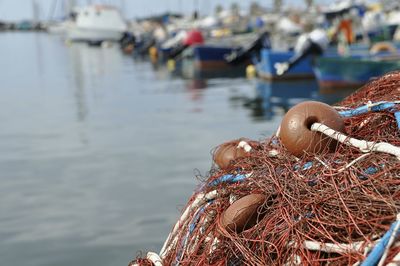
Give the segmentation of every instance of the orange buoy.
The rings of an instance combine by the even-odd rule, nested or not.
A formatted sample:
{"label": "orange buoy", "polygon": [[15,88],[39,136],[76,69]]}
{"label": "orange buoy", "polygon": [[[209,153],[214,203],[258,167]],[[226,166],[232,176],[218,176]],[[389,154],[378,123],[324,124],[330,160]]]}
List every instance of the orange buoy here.
{"label": "orange buoy", "polygon": [[248,142],[244,139],[237,139],[239,140],[234,140],[220,145],[216,150],[214,153],[213,158],[214,162],[222,169],[224,169],[228,168],[232,161],[241,158],[248,156],[249,156],[250,152],[252,148]]}
{"label": "orange buoy", "polygon": [[236,201],[223,212],[220,219],[220,223],[225,230],[232,232],[240,233],[245,230],[249,229],[255,225],[265,215],[266,209],[262,207],[266,200],[266,196],[261,194],[250,194]]}
{"label": "orange buoy", "polygon": [[280,133],[280,137],[283,144],[292,154],[298,157],[302,156],[305,153],[321,153],[335,150],[337,146],[337,142],[331,138],[318,132],[311,131],[312,124],[316,122],[321,123],[337,131],[344,132],[344,121],[337,111],[329,105],[319,102],[311,101],[307,101],[297,105],[290,109],[284,117],[281,123]]}

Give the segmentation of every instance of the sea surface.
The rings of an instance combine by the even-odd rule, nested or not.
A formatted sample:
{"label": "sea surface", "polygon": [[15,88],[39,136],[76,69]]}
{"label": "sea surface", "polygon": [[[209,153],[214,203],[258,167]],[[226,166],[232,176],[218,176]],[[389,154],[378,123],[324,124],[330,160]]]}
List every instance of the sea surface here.
{"label": "sea surface", "polygon": [[93,47],[83,44],[67,44],[61,37],[42,33],[0,33],[0,265],[51,266],[83,265],[87,266],[126,265],[138,255],[149,250],[158,251],[190,195],[199,183],[199,176],[205,176],[210,169],[212,149],[225,141],[241,137],[262,140],[275,132],[285,111],[294,104],[306,99],[314,99],[334,103],[347,93],[320,92],[314,81],[267,83],[241,78],[187,79],[171,74],[163,67],[155,67],[147,61],[122,54],[118,47]]}

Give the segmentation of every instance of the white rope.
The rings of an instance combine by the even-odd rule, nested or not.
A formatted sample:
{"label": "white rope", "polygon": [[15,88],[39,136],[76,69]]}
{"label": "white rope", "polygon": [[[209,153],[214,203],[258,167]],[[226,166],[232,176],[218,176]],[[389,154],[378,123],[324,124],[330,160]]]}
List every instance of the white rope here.
{"label": "white rope", "polygon": [[386,153],[394,155],[398,158],[400,158],[400,148],[388,143],[382,142],[377,143],[363,140],[359,140],[354,138],[349,137],[342,133],[334,130],[330,128],[323,124],[315,123],[311,126],[311,130],[320,132],[342,143],[348,145],[355,147],[359,149],[363,152],[370,152],[374,151]]}
{"label": "white rope", "polygon": [[337,106],[333,106],[334,109],[342,110],[346,110],[351,109],[353,108],[347,107]]}
{"label": "white rope", "polygon": [[329,166],[324,162],[316,156],[315,155],[315,159],[321,163],[325,168],[329,168]]}
{"label": "white rope", "polygon": [[[190,230],[188,230],[184,239],[184,240],[183,244],[181,244],[183,248],[183,252],[182,250],[181,255],[179,261],[182,261],[183,257],[185,254],[188,248],[188,243],[190,240]],[[195,213],[194,213],[193,217],[195,217],[199,215],[202,211],[202,209],[203,209],[210,205],[210,203],[207,203],[204,207],[200,208],[199,207]],[[177,238],[175,237],[174,242]],[[190,224],[189,227],[191,226]]]}
{"label": "white rope", "polygon": [[275,134],[278,138],[280,136],[281,126],[279,126]]}
{"label": "white rope", "polygon": [[377,104],[379,103],[372,103],[372,101],[368,101],[366,104],[368,111],[369,112],[370,112],[372,107],[373,107]]}
{"label": "white rope", "polygon": [[400,252],[393,258],[392,262],[388,263],[387,266],[396,266],[400,265]]}
{"label": "white rope", "polygon": [[339,173],[342,172],[353,165],[357,162],[366,157],[370,155],[372,153],[367,153],[365,154],[364,154],[355,159],[351,162],[347,164],[347,165],[343,167],[338,170]]}
{"label": "white rope", "polygon": [[[199,231],[200,231],[200,234],[204,234],[210,225],[212,220],[215,218],[216,214],[217,213],[213,210],[206,215],[206,216],[203,221]],[[199,240],[200,240],[200,236],[198,235],[196,235],[194,242],[189,249],[189,252],[192,253],[194,252]]]}
{"label": "white rope", "polygon": [[159,255],[153,252],[148,252],[147,255],[147,259],[148,259],[152,262],[154,266],[163,266],[162,260]]}
{"label": "white rope", "polygon": [[275,156],[279,155],[279,151],[275,149],[271,149],[273,150],[268,151],[268,157],[277,157]]}
{"label": "white rope", "polygon": [[356,242],[349,244],[342,244],[325,243],[313,241],[309,241],[307,240],[303,242],[303,247],[309,250],[314,251],[321,251],[329,253],[339,253],[339,254],[355,252],[359,252],[361,248],[365,246],[365,242]]}
{"label": "white rope", "polygon": [[358,129],[361,129],[371,121],[372,117],[373,116],[370,116],[368,117],[362,121],[358,127]]}
{"label": "white rope", "polygon": [[[382,101],[371,103],[373,102],[369,101],[366,104],[369,111],[372,107],[373,107],[377,106],[381,104],[389,103],[398,104],[400,103],[400,101],[396,101],[390,102],[386,101]],[[343,110],[347,110],[354,109],[350,107],[334,106],[333,106],[334,109]]]}
{"label": "white rope", "polygon": [[210,247],[209,253],[210,255],[218,248],[220,241],[217,237],[215,237],[212,242],[211,246]]}
{"label": "white rope", "polygon": [[189,215],[193,210],[197,210],[200,206],[204,204],[208,201],[213,199],[220,195],[222,195],[226,193],[223,191],[219,191],[215,190],[206,194],[202,193],[198,194],[192,204],[187,207],[180,218],[175,225],[171,233],[170,233],[161,250],[160,253],[161,258],[164,258],[175,244],[176,242],[174,238],[174,241],[169,245],[168,245],[171,239],[175,237],[179,228],[184,224],[189,216]]}
{"label": "white rope", "polygon": [[[146,258],[151,261],[154,266],[163,266],[162,260],[157,253],[152,252],[148,252]],[[141,264],[137,263],[133,264],[129,264],[132,266],[142,266]]]}
{"label": "white rope", "polygon": [[245,141],[240,141],[238,145],[237,144],[237,148],[243,148],[246,152],[250,152],[252,149],[252,147]]}

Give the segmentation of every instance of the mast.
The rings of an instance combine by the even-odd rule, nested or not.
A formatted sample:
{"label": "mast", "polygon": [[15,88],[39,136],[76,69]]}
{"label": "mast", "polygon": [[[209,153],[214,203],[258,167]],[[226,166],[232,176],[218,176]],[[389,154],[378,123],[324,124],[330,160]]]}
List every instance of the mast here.
{"label": "mast", "polygon": [[68,19],[72,13],[74,8],[75,8],[76,4],[76,0],[67,0],[63,2],[66,2],[65,7],[65,11],[64,9],[65,15]]}
{"label": "mast", "polygon": [[182,0],[178,0],[179,2],[178,1],[179,5],[178,3],[179,7],[179,11],[182,15],[183,13],[183,11]]}
{"label": "mast", "polygon": [[33,16],[33,22],[36,23],[39,21],[39,8],[37,3],[36,0],[32,0],[32,4]]}
{"label": "mast", "polygon": [[279,12],[281,11],[282,3],[283,5],[283,0],[274,0],[274,10],[275,12]]}
{"label": "mast", "polygon": [[312,6],[314,1],[312,0],[305,0],[306,7],[309,8]]}
{"label": "mast", "polygon": [[55,18],[55,14],[58,4],[58,0],[54,0],[54,2],[53,0],[48,14],[48,20],[53,20]]}
{"label": "mast", "polygon": [[[126,4],[125,0],[120,0],[119,2],[118,9],[124,20],[127,20],[128,15],[127,11]],[[110,4],[111,6],[111,3]]]}

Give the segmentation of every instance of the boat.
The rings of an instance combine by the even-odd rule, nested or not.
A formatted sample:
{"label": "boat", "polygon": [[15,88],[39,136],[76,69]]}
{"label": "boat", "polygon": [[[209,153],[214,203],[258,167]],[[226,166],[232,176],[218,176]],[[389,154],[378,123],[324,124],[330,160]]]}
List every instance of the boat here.
{"label": "boat", "polygon": [[193,47],[194,64],[197,69],[206,71],[209,70],[211,71],[216,70],[223,68],[230,68],[230,65],[226,62],[225,57],[233,52],[237,48],[233,47],[209,45],[204,45],[200,46]]}
{"label": "boat", "polygon": [[370,80],[391,71],[400,70],[400,55],[386,56],[377,56],[379,57],[371,56],[349,57],[323,57],[316,59],[315,64],[314,71],[319,84],[320,88],[324,89],[337,88],[347,88],[358,87],[365,84]]}
{"label": "boat", "polygon": [[78,10],[77,14],[76,23],[70,26],[67,31],[68,39],[72,41],[85,41],[91,43],[100,43],[103,41],[118,41],[122,38],[123,34],[127,29],[127,26],[120,13],[115,7],[103,5],[91,5]]}
{"label": "boat", "polygon": [[[311,79],[315,78],[315,59],[311,56],[307,57],[292,68],[286,73],[282,75],[278,75],[274,66],[277,63],[288,61],[295,54],[294,51],[278,51],[267,49],[262,49],[260,53],[260,61],[253,61],[256,66],[258,76],[262,79],[267,80],[281,80],[304,79]],[[362,43],[355,43],[343,48],[347,51],[342,51],[338,54],[338,47],[330,45],[321,57],[319,62],[324,62],[327,57],[328,61],[336,59],[339,61],[343,58],[352,58],[356,59],[363,58],[369,58],[376,47],[378,47],[378,54],[376,54],[376,59],[380,56],[384,56],[385,52],[381,53],[379,46],[383,44],[382,49],[386,50],[400,49],[400,43],[389,43],[388,45],[384,42],[379,42],[370,47],[369,45]],[[385,58],[389,60],[389,57]]]}
{"label": "boat", "polygon": [[258,53],[261,45],[262,35],[254,34],[243,34],[241,35],[233,36],[229,38],[212,40],[202,44],[195,45],[188,51],[182,54],[182,56],[176,61],[177,70],[181,72],[184,77],[199,77],[203,78],[224,77],[235,77],[244,76],[246,67],[251,63],[251,57]]}
{"label": "boat", "polygon": [[70,27],[73,27],[75,22],[72,20],[66,20],[64,21],[53,21],[47,25],[46,29],[48,33],[57,35],[58,34],[60,35],[65,34]]}
{"label": "boat", "polygon": [[275,63],[285,62],[295,55],[294,51],[276,51],[268,49],[262,49],[260,53],[260,61],[256,63],[256,68],[258,76],[262,79],[267,80],[278,80],[301,79],[314,79],[314,74],[312,66],[312,57],[308,56],[301,61],[286,73],[282,75],[278,75],[275,68]]}
{"label": "boat", "polygon": [[186,78],[198,77],[199,78],[233,77],[244,76],[245,68],[249,61],[243,64],[233,65],[228,63],[225,59],[226,56],[230,54],[238,48],[232,47],[223,46],[203,45],[198,45],[193,47],[190,55],[188,54],[181,59],[181,69],[182,75]]}

